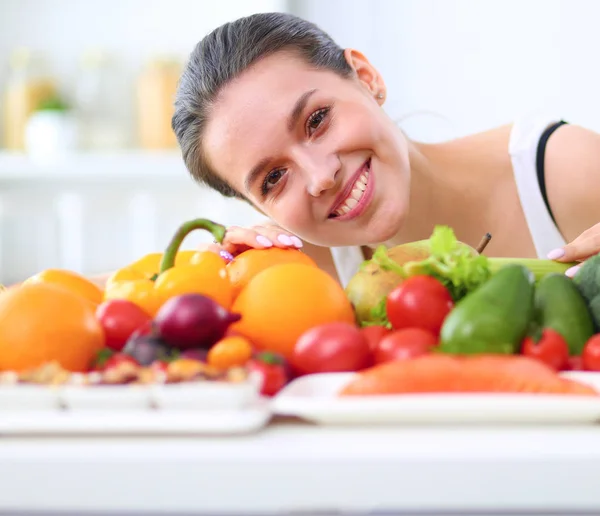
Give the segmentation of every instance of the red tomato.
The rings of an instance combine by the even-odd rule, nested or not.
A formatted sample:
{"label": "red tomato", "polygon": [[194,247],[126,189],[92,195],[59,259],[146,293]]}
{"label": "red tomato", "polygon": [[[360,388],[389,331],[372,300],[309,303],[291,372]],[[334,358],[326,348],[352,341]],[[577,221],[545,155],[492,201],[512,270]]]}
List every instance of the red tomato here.
{"label": "red tomato", "polygon": [[137,361],[132,357],[124,353],[119,352],[115,352],[107,348],[105,348],[99,352],[94,363],[94,370],[103,371],[116,367],[123,363],[130,363],[134,365],[139,365]]}
{"label": "red tomato", "polygon": [[258,354],[245,365],[249,371],[255,371],[263,376],[263,382],[261,392],[264,396],[273,396],[286,385],[289,380],[289,376],[284,358],[274,353],[267,352],[263,352]]}
{"label": "red tomato", "polygon": [[117,351],[121,351],[132,333],[141,327],[150,323],[152,319],[148,314],[137,305],[125,299],[112,299],[104,302],[99,305],[96,310],[96,317],[102,326],[104,330],[106,346],[111,349]]}
{"label": "red tomato", "polygon": [[565,369],[571,371],[584,371],[583,365],[583,361],[581,356],[572,356],[570,357],[569,358],[568,363]]}
{"label": "red tomato", "polygon": [[377,326],[369,326],[361,328],[361,332],[366,338],[369,344],[369,347],[372,353],[375,351],[379,343],[383,337],[391,333],[391,330],[383,326],[375,325]]}
{"label": "red tomato", "polygon": [[526,337],[523,341],[521,348],[521,353],[526,356],[537,359],[544,363],[556,371],[560,371],[566,369],[569,363],[569,351],[568,346],[562,335],[550,328],[546,328],[542,331],[541,338],[537,342],[531,337]]}
{"label": "red tomato", "polygon": [[382,338],[375,351],[374,358],[376,364],[397,360],[408,360],[415,357],[429,353],[437,344],[438,340],[436,336],[430,332],[421,328],[408,328],[394,331]]}
{"label": "red tomato", "polygon": [[151,363],[150,368],[154,371],[158,372],[167,373],[168,367],[168,362],[161,360],[155,360],[155,361]]}
{"label": "red tomato", "polygon": [[583,350],[582,357],[582,364],[584,370],[593,371],[600,371],[600,334],[596,334],[589,339],[586,343]]}
{"label": "red tomato", "polygon": [[310,329],[303,333],[296,342],[292,356],[292,366],[301,374],[306,374],[332,372],[344,372],[357,371],[371,365],[371,354],[366,336],[361,332],[359,328],[351,324],[342,322],[334,322],[320,325]]}
{"label": "red tomato", "polygon": [[130,363],[134,365],[139,365],[135,359],[129,355],[122,353],[116,353],[110,357],[106,362],[103,369],[109,369],[117,366],[123,363]]}
{"label": "red tomato", "polygon": [[448,289],[432,276],[418,275],[406,279],[388,294],[386,304],[386,310],[388,319],[394,329],[413,328],[421,328],[429,331],[435,335],[439,335],[443,321],[455,305]]}

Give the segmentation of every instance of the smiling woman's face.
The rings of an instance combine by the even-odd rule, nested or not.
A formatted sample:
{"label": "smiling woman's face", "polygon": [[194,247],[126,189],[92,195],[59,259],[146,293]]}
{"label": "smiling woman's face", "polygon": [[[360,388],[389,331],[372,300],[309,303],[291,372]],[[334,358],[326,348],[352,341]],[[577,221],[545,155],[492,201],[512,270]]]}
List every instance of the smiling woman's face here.
{"label": "smiling woman's face", "polygon": [[313,244],[331,246],[375,244],[390,239],[399,231],[408,210],[410,175],[407,143],[401,132],[383,111],[377,95],[385,92],[381,77],[361,54],[346,51],[347,58],[357,75],[349,80],[329,71],[316,70],[291,53],[277,53],[261,60],[223,88],[213,109],[203,138],[203,150],[213,170],[280,226]]}

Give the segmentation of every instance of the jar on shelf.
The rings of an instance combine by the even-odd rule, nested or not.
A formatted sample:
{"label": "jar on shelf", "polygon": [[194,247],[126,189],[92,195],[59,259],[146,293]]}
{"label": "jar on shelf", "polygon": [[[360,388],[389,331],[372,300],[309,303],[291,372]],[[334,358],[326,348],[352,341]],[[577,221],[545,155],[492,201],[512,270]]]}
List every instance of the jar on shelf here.
{"label": "jar on shelf", "polygon": [[182,71],[182,66],[180,60],[169,58],[154,58],[144,68],[138,80],[137,87],[137,115],[139,144],[141,148],[152,150],[175,149],[177,145],[176,137],[171,127],[171,120],[174,110],[174,104],[177,85]]}
{"label": "jar on shelf", "polygon": [[127,124],[126,120],[127,108],[124,104],[130,96],[115,58],[102,50],[89,50],[84,53],[81,59],[74,90],[74,107],[78,121],[79,139],[80,148],[87,150],[110,150],[128,146]]}
{"label": "jar on shelf", "polygon": [[25,147],[25,133],[28,119],[41,104],[49,99],[56,97],[58,88],[56,82],[49,72],[43,56],[34,53],[25,47],[14,51],[10,59],[10,68],[6,84],[3,106],[4,118],[4,148],[15,151],[23,151]]}

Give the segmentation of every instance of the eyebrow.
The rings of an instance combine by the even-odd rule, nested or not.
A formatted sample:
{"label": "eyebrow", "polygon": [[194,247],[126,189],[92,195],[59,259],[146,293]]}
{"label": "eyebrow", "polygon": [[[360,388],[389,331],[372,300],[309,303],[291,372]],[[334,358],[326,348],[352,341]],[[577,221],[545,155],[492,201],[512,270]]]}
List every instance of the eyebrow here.
{"label": "eyebrow", "polygon": [[[295,103],[293,108],[288,118],[287,127],[288,131],[292,132],[307,104],[310,98],[317,90],[312,88],[300,96]],[[266,166],[268,165],[272,158],[265,158],[252,168],[245,181],[245,185],[246,191],[249,191],[256,180]]]}

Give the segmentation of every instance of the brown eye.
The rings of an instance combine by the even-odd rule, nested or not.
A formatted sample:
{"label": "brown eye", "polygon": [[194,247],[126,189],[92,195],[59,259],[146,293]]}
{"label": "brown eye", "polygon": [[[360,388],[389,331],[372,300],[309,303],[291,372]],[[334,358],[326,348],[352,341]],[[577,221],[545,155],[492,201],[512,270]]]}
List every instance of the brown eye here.
{"label": "brown eye", "polygon": [[307,122],[308,133],[311,134],[313,133],[311,132],[317,130],[326,118],[330,108],[324,108],[312,113]]}
{"label": "brown eye", "polygon": [[283,173],[280,169],[276,171],[272,172],[267,176],[267,181],[268,183],[273,185],[277,183],[280,179]]}
{"label": "brown eye", "polygon": [[277,169],[279,170],[274,170],[270,172],[266,175],[261,188],[262,194],[265,195],[279,182],[285,173],[285,170],[281,169]]}

